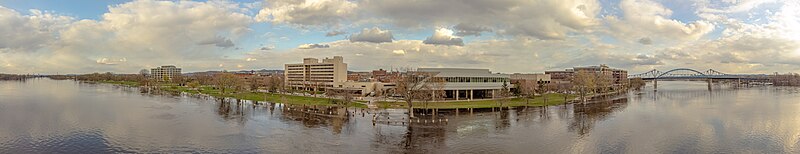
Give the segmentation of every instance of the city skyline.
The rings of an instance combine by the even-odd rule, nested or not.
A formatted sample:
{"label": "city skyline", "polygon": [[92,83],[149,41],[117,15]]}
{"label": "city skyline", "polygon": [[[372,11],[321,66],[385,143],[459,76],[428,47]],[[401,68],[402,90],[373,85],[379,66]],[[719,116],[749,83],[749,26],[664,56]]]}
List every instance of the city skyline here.
{"label": "city skyline", "polygon": [[674,68],[712,69],[728,73],[749,73],[796,72],[800,66],[800,3],[795,1],[754,1],[714,2],[702,0],[672,1],[638,0],[600,1],[587,0],[543,1],[536,2],[520,0],[496,1],[349,1],[345,0],[279,1],[87,1],[56,2],[39,0],[29,1],[0,1],[0,57],[0,73],[38,74],[111,72],[130,73],[163,65],[175,65],[187,71],[282,69],[285,63],[292,63],[304,57],[323,57],[344,56],[352,71],[408,67],[439,67],[486,68],[498,72],[541,72],[566,68],[604,64],[638,73],[654,69],[667,70]]}

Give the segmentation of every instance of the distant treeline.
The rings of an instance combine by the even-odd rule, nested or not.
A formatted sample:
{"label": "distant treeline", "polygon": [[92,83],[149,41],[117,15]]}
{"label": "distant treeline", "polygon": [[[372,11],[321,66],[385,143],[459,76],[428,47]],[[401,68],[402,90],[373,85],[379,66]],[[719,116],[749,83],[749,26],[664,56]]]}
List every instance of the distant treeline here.
{"label": "distant treeline", "polygon": [[34,76],[24,75],[7,74],[0,74],[0,80],[27,80],[25,79],[30,78]]}
{"label": "distant treeline", "polygon": [[794,73],[790,73],[788,74],[777,74],[772,76],[771,79],[774,85],[779,86],[800,86],[800,74]]}

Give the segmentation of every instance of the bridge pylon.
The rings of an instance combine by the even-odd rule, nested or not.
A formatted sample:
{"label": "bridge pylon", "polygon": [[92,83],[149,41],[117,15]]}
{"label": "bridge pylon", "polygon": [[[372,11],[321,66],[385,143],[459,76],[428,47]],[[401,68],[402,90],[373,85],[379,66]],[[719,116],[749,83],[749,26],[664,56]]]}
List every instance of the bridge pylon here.
{"label": "bridge pylon", "polygon": [[654,84],[654,91],[657,91],[658,87],[658,80],[656,79],[653,80]]}

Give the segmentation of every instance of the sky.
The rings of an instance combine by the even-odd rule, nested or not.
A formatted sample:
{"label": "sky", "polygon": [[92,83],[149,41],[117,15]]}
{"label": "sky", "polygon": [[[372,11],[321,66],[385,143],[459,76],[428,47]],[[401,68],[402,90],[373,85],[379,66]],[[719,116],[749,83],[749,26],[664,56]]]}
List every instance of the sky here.
{"label": "sky", "polygon": [[185,71],[282,69],[285,63],[300,63],[304,57],[320,58],[342,56],[352,72],[378,69],[436,67],[486,68],[494,72],[513,73],[533,73],[582,66],[606,64],[612,67],[626,69],[632,74],[656,69],[664,71],[676,68],[712,69],[727,73],[787,73],[800,71],[800,2],[795,0],[517,0],[268,0],[153,1],[149,0],[125,1],[121,0],[0,0],[0,73],[25,74],[74,74],[100,72],[135,73],[142,69],[166,65],[180,66]]}

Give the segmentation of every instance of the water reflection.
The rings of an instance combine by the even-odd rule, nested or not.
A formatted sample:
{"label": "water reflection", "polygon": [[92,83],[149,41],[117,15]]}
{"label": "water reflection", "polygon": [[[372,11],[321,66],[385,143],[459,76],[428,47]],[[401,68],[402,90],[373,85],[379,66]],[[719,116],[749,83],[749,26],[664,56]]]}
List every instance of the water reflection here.
{"label": "water reflection", "polygon": [[236,122],[240,125],[244,125],[247,121],[246,112],[250,112],[254,110],[249,107],[254,105],[246,105],[241,101],[243,100],[233,99],[235,101],[226,101],[227,99],[222,98],[218,98],[218,100],[216,112],[223,120],[228,121],[232,121]]}
{"label": "water reflection", "polygon": [[292,105],[282,109],[282,115],[281,119],[287,120],[291,120],[300,122],[303,126],[311,128],[322,127],[331,127],[334,134],[340,134],[344,126],[350,119],[352,115],[350,109],[343,107],[332,107],[314,106]]}
{"label": "water reflection", "polygon": [[800,108],[798,88],[753,87],[733,89],[720,86],[709,92],[705,83],[683,82],[660,82],[659,91],[645,90],[593,103],[540,107],[498,109],[460,110],[423,111],[418,118],[409,120],[404,109],[375,110],[334,107],[302,106],[176,94],[161,94],[140,88],[37,79],[24,82],[0,82],[0,150],[4,153],[175,153],[188,152],[211,153],[634,153],[729,153],[741,151],[747,153],[795,153],[800,145],[800,112],[794,109]]}
{"label": "water reflection", "polygon": [[627,107],[628,102],[628,98],[619,98],[621,99],[616,99],[591,103],[587,103],[573,104],[573,117],[570,123],[568,131],[574,132],[581,136],[583,136],[589,133],[597,122],[608,119],[615,112],[621,111]]}

